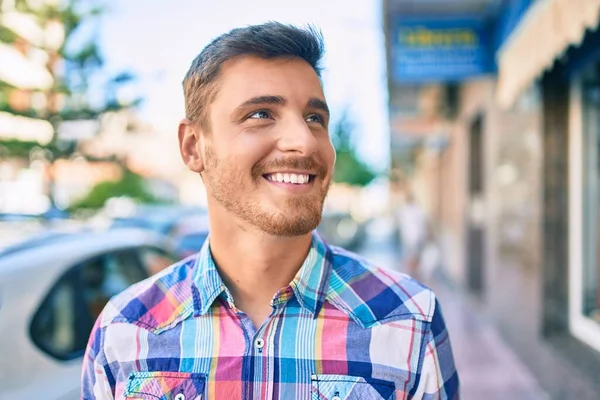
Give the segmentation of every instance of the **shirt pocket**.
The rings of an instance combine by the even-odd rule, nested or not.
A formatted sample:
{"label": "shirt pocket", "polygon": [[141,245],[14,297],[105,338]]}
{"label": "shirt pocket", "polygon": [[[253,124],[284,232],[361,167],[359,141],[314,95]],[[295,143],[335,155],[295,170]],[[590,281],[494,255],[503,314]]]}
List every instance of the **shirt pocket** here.
{"label": "shirt pocket", "polygon": [[200,400],[204,399],[203,395],[206,382],[206,378],[203,374],[179,372],[133,372],[130,376],[124,393],[126,399],[151,400]]}
{"label": "shirt pocket", "polygon": [[396,400],[395,389],[395,383],[388,381],[379,379],[354,376],[342,375],[318,374],[311,377],[311,386],[312,400],[356,400],[360,399],[379,400]]}

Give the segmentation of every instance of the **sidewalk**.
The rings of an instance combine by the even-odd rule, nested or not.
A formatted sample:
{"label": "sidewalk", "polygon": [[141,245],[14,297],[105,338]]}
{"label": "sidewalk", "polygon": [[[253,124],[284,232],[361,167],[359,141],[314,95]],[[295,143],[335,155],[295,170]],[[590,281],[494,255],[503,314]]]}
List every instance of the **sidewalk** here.
{"label": "sidewalk", "polygon": [[520,361],[518,357],[504,341],[491,323],[487,322],[478,312],[468,295],[452,287],[448,282],[439,279],[429,285],[436,293],[442,305],[445,318],[451,339],[457,368],[461,382],[461,400],[544,400],[549,398],[539,387],[535,379],[525,365]]}
{"label": "sidewalk", "polygon": [[[550,398],[540,388],[532,375],[512,350],[504,341],[491,323],[486,320],[477,309],[473,300],[469,295],[442,278],[437,278],[427,284],[435,291],[442,305],[445,319],[450,333],[457,368],[461,384],[461,400],[545,400]],[[374,262],[388,268],[401,269],[399,251],[391,238],[378,237],[370,237],[357,252]]]}

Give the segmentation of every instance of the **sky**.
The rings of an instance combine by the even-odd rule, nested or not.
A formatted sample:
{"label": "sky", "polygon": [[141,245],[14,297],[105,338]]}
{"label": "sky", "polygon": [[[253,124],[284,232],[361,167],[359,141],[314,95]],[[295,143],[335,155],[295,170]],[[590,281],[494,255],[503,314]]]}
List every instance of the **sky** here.
{"label": "sky", "polygon": [[129,70],[139,77],[139,89],[145,98],[141,111],[142,117],[166,135],[172,134],[175,141],[178,121],[185,115],[181,82],[191,62],[210,40],[234,28],[273,20],[298,25],[314,24],[323,31],[326,48],[323,77],[326,98],[332,111],[332,123],[347,109],[356,128],[357,144],[361,157],[375,168],[383,170],[389,165],[389,133],[387,110],[384,39],[381,24],[381,5],[379,0],[304,0],[297,2],[274,0],[169,0],[121,0],[107,3],[111,5],[100,26],[99,38],[105,61],[105,68],[110,72]]}

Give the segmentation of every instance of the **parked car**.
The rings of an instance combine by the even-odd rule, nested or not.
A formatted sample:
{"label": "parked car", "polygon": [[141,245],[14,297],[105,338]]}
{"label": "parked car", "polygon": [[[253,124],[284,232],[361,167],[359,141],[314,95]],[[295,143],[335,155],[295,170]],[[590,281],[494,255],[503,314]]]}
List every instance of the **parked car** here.
{"label": "parked car", "polygon": [[39,234],[47,229],[43,223],[35,220],[29,220],[15,221],[17,220],[4,221],[0,219],[0,251],[6,248],[27,240]]}
{"label": "parked car", "polygon": [[71,220],[63,220],[47,221],[36,218],[31,219],[24,217],[2,220],[0,216],[0,252],[6,248],[15,246],[22,242],[25,242],[35,237],[39,238],[47,233],[58,229],[62,232],[65,233],[71,230],[75,231],[80,230],[83,225],[82,222]]}
{"label": "parked car", "polygon": [[205,209],[196,207],[174,206],[140,206],[134,215],[127,217],[115,219],[112,224],[113,227],[137,227],[154,231],[169,237],[173,240],[176,252],[181,259],[199,251],[208,236],[209,230],[208,214]]}
{"label": "parked car", "polygon": [[19,213],[0,213],[0,221],[15,221],[38,220],[44,220],[48,221],[55,220],[61,220],[68,219],[70,216],[68,212],[59,208],[55,206],[51,206],[48,210],[44,212],[39,214]]}
{"label": "parked car", "polygon": [[139,206],[133,215],[125,217],[115,218],[112,223],[112,227],[137,227],[151,230],[167,236],[178,224],[192,217],[203,216],[207,214],[203,208],[182,206],[178,205],[148,205],[144,206]]}
{"label": "parked car", "polygon": [[147,230],[133,229],[115,229],[101,232],[85,231],[77,233],[52,232],[4,249],[0,254],[0,399],[22,398],[79,399],[82,357],[94,322],[109,299],[129,286],[157,272],[176,261],[170,242],[163,237]]}
{"label": "parked car", "polygon": [[172,239],[178,255],[183,258],[198,252],[206,240],[209,234],[209,220],[207,214],[197,214],[182,219],[175,224],[167,234]]}

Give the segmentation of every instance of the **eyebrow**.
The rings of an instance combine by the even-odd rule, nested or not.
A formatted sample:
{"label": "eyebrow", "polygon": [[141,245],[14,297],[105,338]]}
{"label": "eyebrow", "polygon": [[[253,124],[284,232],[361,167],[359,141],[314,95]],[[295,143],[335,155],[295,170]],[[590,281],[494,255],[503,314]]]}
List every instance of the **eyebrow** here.
{"label": "eyebrow", "polygon": [[[249,99],[245,101],[236,108],[236,110],[243,110],[252,106],[268,104],[275,105],[280,105],[282,106],[287,104],[287,100],[283,96],[269,95],[262,96],[257,96]],[[306,104],[306,108],[311,108],[320,110],[324,112],[329,116],[330,112],[329,108],[325,101],[315,97],[311,97]]]}
{"label": "eyebrow", "polygon": [[318,98],[313,97],[308,100],[306,108],[312,108],[320,110],[324,112],[329,116],[330,112],[326,102]]}
{"label": "eyebrow", "polygon": [[284,105],[287,103],[286,99],[281,96],[264,95],[266,96],[259,96],[251,98],[247,100],[241,104],[235,109],[241,110],[257,105],[269,104],[276,105]]}

